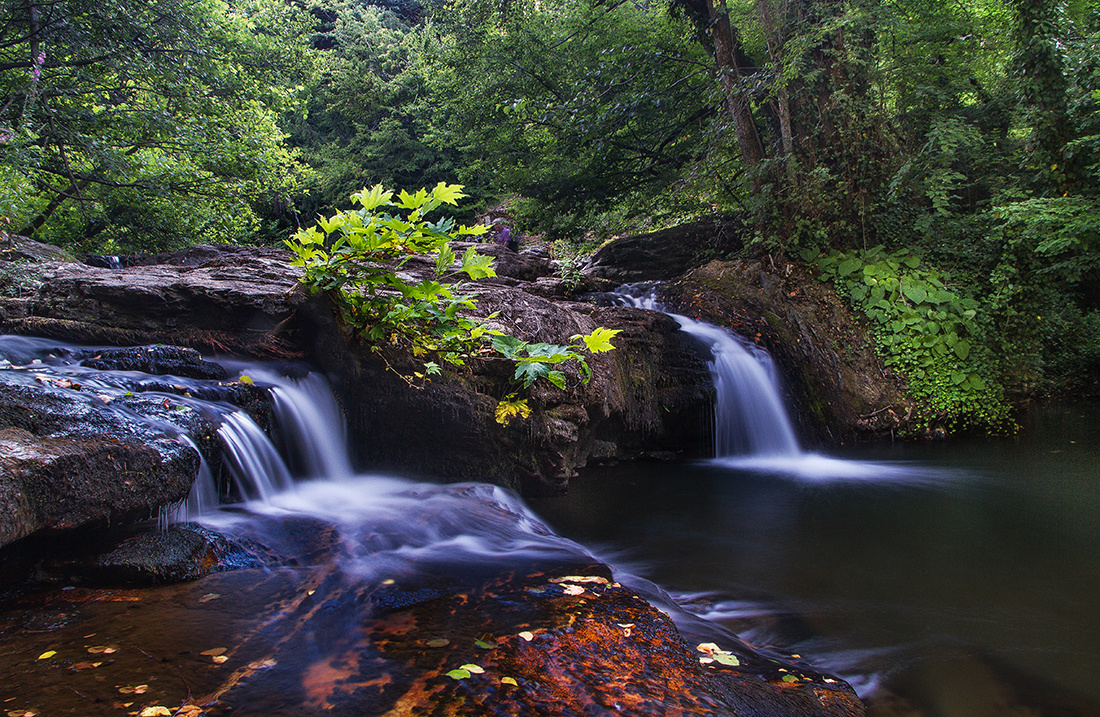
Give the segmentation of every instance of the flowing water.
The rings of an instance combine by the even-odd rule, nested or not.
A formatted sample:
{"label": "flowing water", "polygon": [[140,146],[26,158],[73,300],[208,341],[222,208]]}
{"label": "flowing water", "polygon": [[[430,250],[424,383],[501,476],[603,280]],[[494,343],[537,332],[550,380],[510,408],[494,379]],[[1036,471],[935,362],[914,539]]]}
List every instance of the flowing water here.
{"label": "flowing water", "polygon": [[[1100,453],[1100,410],[1053,410],[1031,414],[1021,440],[875,447],[827,458],[800,449],[779,402],[775,372],[766,356],[725,332],[681,318],[683,326],[708,344],[719,393],[717,459],[702,462],[649,464],[593,469],[576,480],[568,496],[535,502],[534,512],[508,491],[482,484],[434,485],[358,473],[348,464],[343,421],[323,378],[296,370],[293,380],[269,367],[234,365],[231,369],[272,388],[281,442],[273,445],[246,414],[225,403],[192,399],[189,405],[215,420],[233,490],[217,485],[208,466],[175,519],[192,519],[255,547],[269,567],[212,575],[195,583],[134,591],[57,593],[37,608],[18,605],[0,614],[0,705],[32,711],[41,695],[27,695],[18,686],[33,683],[52,700],[48,714],[99,714],[88,703],[107,666],[48,671],[38,654],[121,646],[111,668],[145,675],[150,697],[175,704],[221,685],[204,650],[229,646],[234,659],[272,666],[266,692],[308,702],[343,678],[329,656],[354,648],[363,609],[333,586],[381,586],[397,581],[415,592],[511,565],[604,560],[617,567],[617,576],[668,609],[686,629],[698,630],[698,617],[756,644],[777,646],[850,679],[877,715],[1100,715]],[[78,365],[84,350],[48,342],[0,341],[5,381],[31,382],[41,375],[74,378],[101,394],[122,395],[154,380],[134,373],[94,372]],[[271,610],[313,594],[329,596],[324,631],[290,637],[290,609],[276,615]],[[731,410],[743,393],[773,394]],[[262,714],[279,706],[256,703],[241,714]],[[227,492],[245,499],[236,505],[216,506]],[[135,685],[106,679],[108,694]],[[198,396],[201,382],[172,378]]]}

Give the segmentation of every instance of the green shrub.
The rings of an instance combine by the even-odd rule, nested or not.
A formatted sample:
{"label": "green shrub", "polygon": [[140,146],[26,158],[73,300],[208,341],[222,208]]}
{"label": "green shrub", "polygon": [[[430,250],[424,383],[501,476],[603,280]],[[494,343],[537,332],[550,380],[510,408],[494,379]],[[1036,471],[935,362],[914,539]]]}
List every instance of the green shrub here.
{"label": "green shrub", "polygon": [[[421,380],[440,372],[439,360],[461,367],[471,355],[495,351],[516,363],[514,380],[529,388],[540,377],[563,389],[567,379],[558,366],[571,361],[583,382],[587,383],[591,375],[583,351],[594,353],[613,349],[609,339],[619,332],[600,328],[588,335],[573,336],[568,346],[523,341],[488,328],[480,321],[461,312],[476,308],[474,296],[458,292],[459,286],[441,280],[455,268],[472,279],[495,276],[491,257],[480,255],[471,246],[459,259],[450,246],[455,237],[475,237],[486,233],[487,227],[458,225],[448,217],[430,223],[425,216],[443,204],[456,205],[463,186],[440,183],[430,192],[423,188],[414,194],[401,191],[393,202],[394,193],[378,185],[352,195],[352,200],[362,208],[319,218],[317,225],[299,231],[285,244],[297,255],[292,264],[303,268],[302,282],[313,292],[328,292],[356,333],[378,347],[383,341],[406,349],[424,362],[424,370],[414,375]],[[435,277],[416,281],[404,278],[399,270],[416,255],[435,255]]]}
{"label": "green shrub", "polygon": [[803,251],[803,259],[816,264],[823,273],[821,278],[833,281],[840,294],[870,319],[877,350],[887,366],[906,379],[910,394],[922,403],[917,422],[918,428],[937,423],[952,429],[974,427],[997,432],[1011,426],[1008,407],[1003,398],[1003,390],[995,378],[988,350],[983,346],[978,318],[979,302],[961,296],[946,285],[936,270],[922,268],[920,258],[903,249],[888,254],[881,246],[868,250],[819,254],[814,250]]}

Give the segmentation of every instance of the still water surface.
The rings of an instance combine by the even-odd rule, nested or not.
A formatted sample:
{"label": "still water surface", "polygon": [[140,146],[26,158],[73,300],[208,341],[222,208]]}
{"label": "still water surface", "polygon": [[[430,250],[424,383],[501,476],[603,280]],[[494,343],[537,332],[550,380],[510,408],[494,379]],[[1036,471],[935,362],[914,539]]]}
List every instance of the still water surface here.
{"label": "still water surface", "polygon": [[750,642],[778,644],[850,679],[870,703],[872,714],[999,715],[1100,715],[1100,408],[1046,407],[1032,410],[1018,439],[940,444],[898,444],[864,448],[835,461],[805,455],[786,461],[711,461],[592,469],[580,477],[566,497],[540,500],[533,506],[556,530],[669,590],[678,601],[741,632]]}

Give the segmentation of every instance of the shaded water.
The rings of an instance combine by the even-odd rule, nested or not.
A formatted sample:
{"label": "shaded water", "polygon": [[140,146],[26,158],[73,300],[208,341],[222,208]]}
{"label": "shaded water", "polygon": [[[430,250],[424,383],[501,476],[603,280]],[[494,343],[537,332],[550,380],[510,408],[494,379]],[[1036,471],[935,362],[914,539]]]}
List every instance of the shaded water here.
{"label": "shaded water", "polygon": [[849,678],[878,714],[977,715],[1025,714],[1100,715],[1100,423],[1100,410],[1051,407],[1032,411],[1020,440],[884,446],[852,451],[851,462],[811,458],[734,468],[725,460],[590,470],[575,481],[569,498],[538,501],[535,508],[563,535],[637,563],[635,569],[674,592],[684,606],[730,627],[755,644],[779,644]]}
{"label": "shaded water", "polygon": [[[356,473],[348,466],[343,425],[325,382],[314,374],[291,381],[263,367],[233,367],[273,387],[284,445],[274,446],[238,411],[225,404],[194,403],[218,418],[228,466],[246,503],[211,510],[219,491],[198,481],[188,515],[257,547],[268,567],[209,576],[195,583],[142,590],[66,590],[27,595],[0,615],[0,701],[7,710],[51,708],[41,714],[107,714],[134,705],[177,704],[216,693],[243,670],[255,686],[238,714],[264,714],[294,704],[299,714],[324,713],[327,698],[350,674],[346,656],[367,654],[359,629],[371,601],[395,583],[413,595],[514,565],[603,559],[619,567],[618,576],[659,602],[664,598],[683,625],[698,615],[759,645],[774,645],[851,679],[877,715],[1100,715],[1100,479],[1100,411],[1051,411],[1033,415],[1020,441],[874,447],[833,458],[803,453],[797,446],[732,454],[710,461],[593,469],[578,478],[568,497],[538,501],[533,512],[509,492],[482,484],[440,486]],[[31,369],[3,369],[21,381],[33,372],[58,371],[105,392],[123,392],[148,376],[93,374],[65,360]],[[303,631],[296,616],[307,613],[324,618]],[[140,699],[124,689],[145,685]],[[13,363],[31,358],[13,351]]]}

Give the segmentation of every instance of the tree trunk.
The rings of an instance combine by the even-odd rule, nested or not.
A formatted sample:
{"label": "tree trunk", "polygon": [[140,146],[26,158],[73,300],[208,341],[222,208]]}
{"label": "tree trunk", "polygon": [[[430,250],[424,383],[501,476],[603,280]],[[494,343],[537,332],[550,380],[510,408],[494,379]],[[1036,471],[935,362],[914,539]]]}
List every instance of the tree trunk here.
{"label": "tree trunk", "polygon": [[751,110],[751,106],[746,93],[738,84],[745,71],[738,58],[740,46],[739,39],[730,22],[725,0],[706,0],[706,7],[711,19],[709,30],[714,47],[715,61],[725,95],[727,107],[734,124],[739,148],[746,166],[751,168],[759,164],[766,156],[763,144]]}

